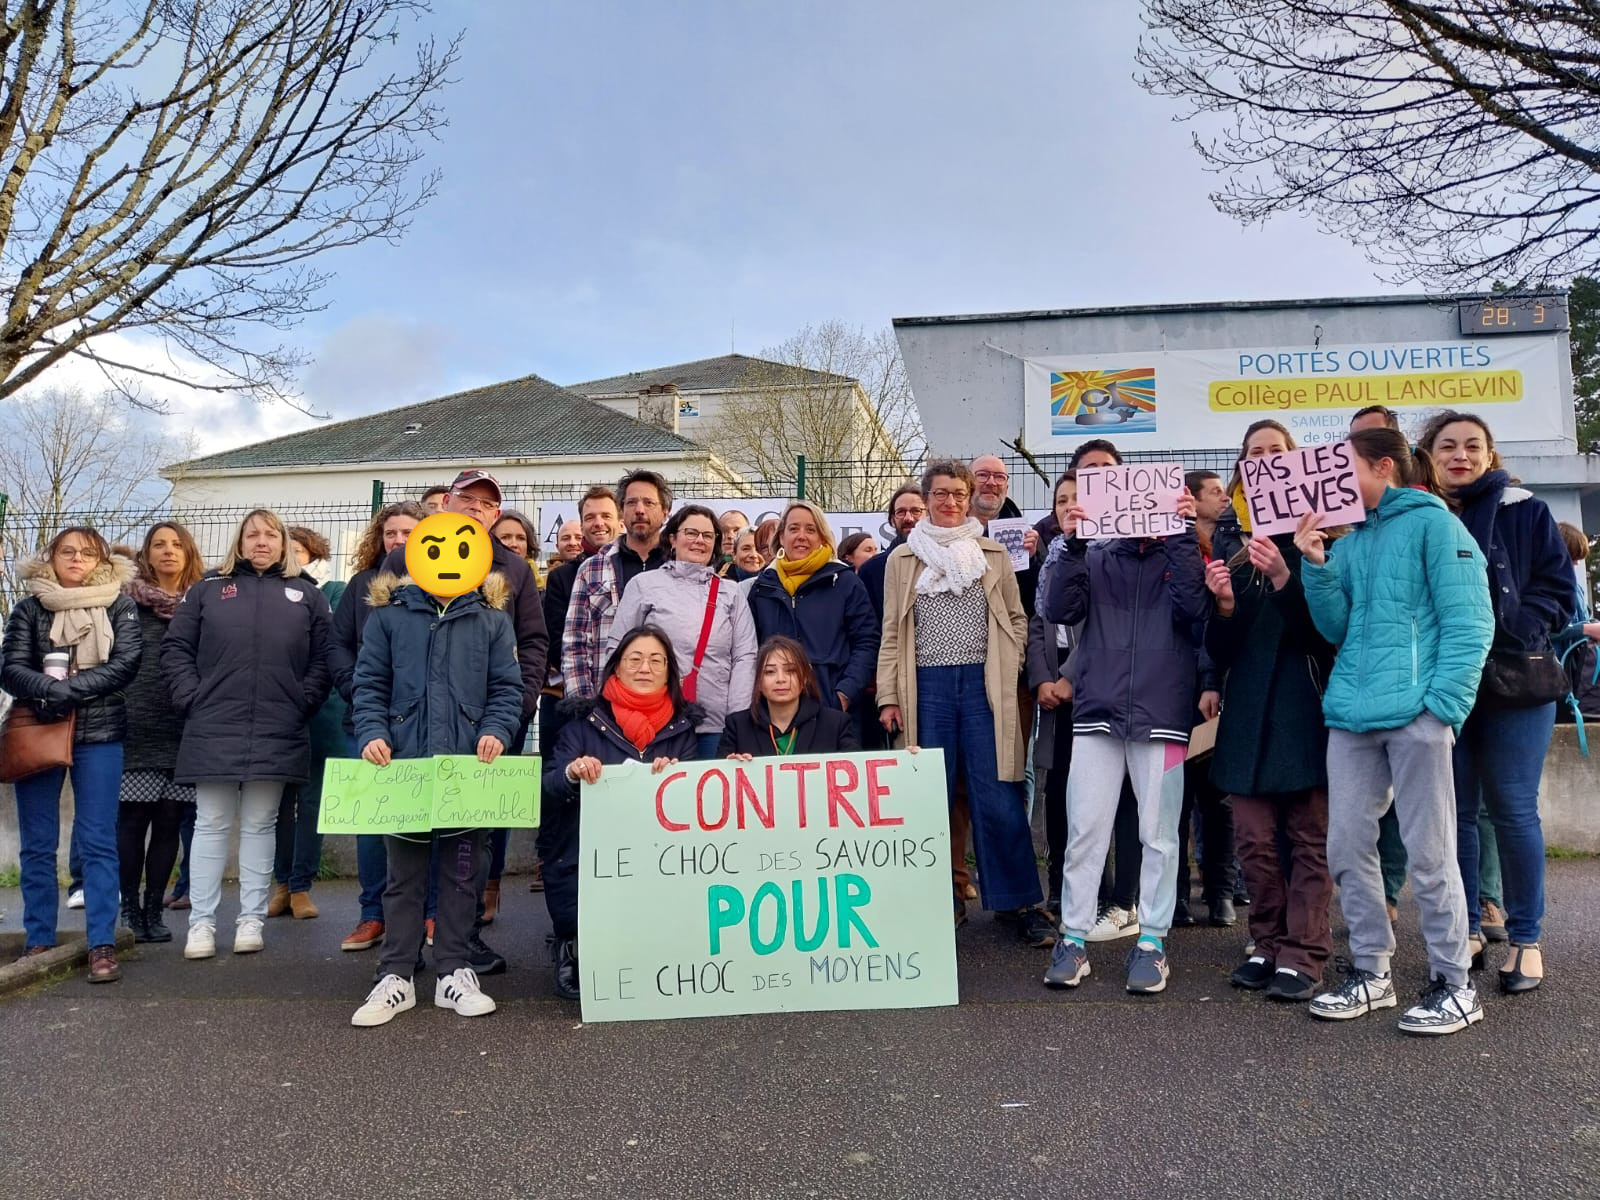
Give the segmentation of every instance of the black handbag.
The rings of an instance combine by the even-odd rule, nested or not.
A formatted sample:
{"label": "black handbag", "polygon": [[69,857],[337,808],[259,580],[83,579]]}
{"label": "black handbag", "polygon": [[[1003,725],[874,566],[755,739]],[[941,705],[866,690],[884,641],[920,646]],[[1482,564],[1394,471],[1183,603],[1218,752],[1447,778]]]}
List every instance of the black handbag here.
{"label": "black handbag", "polygon": [[1550,649],[1539,652],[1517,650],[1491,649],[1483,671],[1480,694],[1498,707],[1513,708],[1533,707],[1562,700],[1570,691],[1570,682],[1556,654]]}

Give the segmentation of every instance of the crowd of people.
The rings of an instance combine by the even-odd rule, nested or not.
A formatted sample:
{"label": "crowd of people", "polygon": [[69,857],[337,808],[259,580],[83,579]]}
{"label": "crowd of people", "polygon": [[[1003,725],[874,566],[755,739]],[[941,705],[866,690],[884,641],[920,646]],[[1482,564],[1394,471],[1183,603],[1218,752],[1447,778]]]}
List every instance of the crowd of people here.
{"label": "crowd of people", "polygon": [[[1484,1016],[1475,982],[1489,939],[1509,942],[1498,986],[1513,995],[1543,982],[1544,850],[1535,800],[1559,702],[1571,698],[1561,659],[1600,640],[1574,570],[1588,543],[1505,473],[1488,426],[1474,414],[1438,413],[1411,446],[1389,410],[1362,411],[1348,433],[1366,521],[1341,529],[1307,515],[1293,533],[1253,536],[1240,477],[1191,471],[1176,510],[1184,529],[1165,538],[1081,538],[1078,471],[1122,463],[1111,441],[1084,442],[1054,486],[1053,509],[1026,534],[1021,571],[987,525],[1018,514],[1002,459],[934,460],[889,500],[889,546],[864,533],[839,540],[820,507],[795,499],[769,522],[675,501],[668,481],[646,469],[589,489],[544,562],[536,529],[482,469],[376,513],[359,541],[349,583],[318,582],[332,556],[325,538],[260,509],[245,516],[224,559],[209,570],[180,522],[157,522],[137,550],[110,546],[94,528],[64,528],[20,574],[27,592],[7,623],[0,680],[17,705],[45,724],[72,719],[70,759],[17,781],[27,956],[55,945],[60,792],[69,773],[74,792],[72,900],[86,907],[91,982],[115,981],[118,916],[140,942],[172,941],[167,912],[187,909],[184,958],[214,957],[225,863],[237,828],[240,899],[231,952],[261,952],[270,917],[313,918],[323,761],[530,753],[535,728],[544,777],[533,889],[545,894],[556,993],[579,998],[578,871],[582,787],[618,764],[941,747],[950,809],[953,921],[961,927],[974,903],[1049,958],[1045,984],[1073,988],[1091,973],[1091,945],[1128,940],[1126,990],[1151,995],[1167,987],[1171,930],[1200,921],[1230,927],[1247,901],[1249,945],[1231,981],[1335,1021],[1396,1006],[1394,907],[1408,875],[1428,956],[1428,978],[1399,1027],[1417,1034],[1455,1033]],[[506,969],[481,932],[498,916],[506,830],[358,837],[359,916],[342,950],[381,948],[373,987],[352,1023],[380,1026],[410,1007],[431,945],[437,1006],[471,1017],[494,1011],[480,978]],[[493,565],[482,586],[448,601],[423,590],[404,570],[409,532],[432,511],[459,513],[491,534]],[[1263,419],[1245,437],[1238,460],[1294,449],[1288,429]],[[1334,958],[1331,909],[1336,888],[1349,932],[1349,958]],[[1041,885],[1030,815],[1042,800],[1046,871]],[[1190,853],[1198,860],[1201,904],[1192,908]],[[1199,728],[1213,750],[1189,753]]]}

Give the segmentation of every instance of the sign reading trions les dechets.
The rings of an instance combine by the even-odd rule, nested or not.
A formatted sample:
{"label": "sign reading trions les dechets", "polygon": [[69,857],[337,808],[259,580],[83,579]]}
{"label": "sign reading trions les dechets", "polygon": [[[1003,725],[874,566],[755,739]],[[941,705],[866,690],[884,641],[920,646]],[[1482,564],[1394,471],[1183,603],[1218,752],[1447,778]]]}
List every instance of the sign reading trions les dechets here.
{"label": "sign reading trions les dechets", "polygon": [[943,757],[939,750],[679,763],[656,775],[644,763],[605,767],[599,783],[582,787],[579,957],[584,1021],[607,1021],[809,1010],[904,1008],[956,1004],[958,997],[950,890],[949,830]]}

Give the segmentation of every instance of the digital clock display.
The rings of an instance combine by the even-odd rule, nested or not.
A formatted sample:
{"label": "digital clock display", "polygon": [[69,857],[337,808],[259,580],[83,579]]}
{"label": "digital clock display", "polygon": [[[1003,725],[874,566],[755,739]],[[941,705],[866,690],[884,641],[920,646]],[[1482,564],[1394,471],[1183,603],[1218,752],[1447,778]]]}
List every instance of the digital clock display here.
{"label": "digital clock display", "polygon": [[1461,300],[1458,309],[1460,332],[1466,336],[1480,336],[1488,334],[1556,332],[1569,330],[1569,320],[1566,298],[1562,296],[1529,297],[1525,296],[1491,295],[1478,300]]}

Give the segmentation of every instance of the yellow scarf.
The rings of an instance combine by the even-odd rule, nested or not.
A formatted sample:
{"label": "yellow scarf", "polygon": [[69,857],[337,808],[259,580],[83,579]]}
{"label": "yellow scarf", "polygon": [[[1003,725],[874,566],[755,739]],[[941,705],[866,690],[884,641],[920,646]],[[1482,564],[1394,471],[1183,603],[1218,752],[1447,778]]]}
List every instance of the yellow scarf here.
{"label": "yellow scarf", "polygon": [[801,560],[791,560],[781,556],[774,561],[774,566],[781,584],[791,596],[818,570],[833,557],[833,548],[823,543]]}
{"label": "yellow scarf", "polygon": [[1251,525],[1249,513],[1249,506],[1243,491],[1242,484],[1236,484],[1231,494],[1231,505],[1237,516],[1242,530],[1247,534],[1251,532]]}

